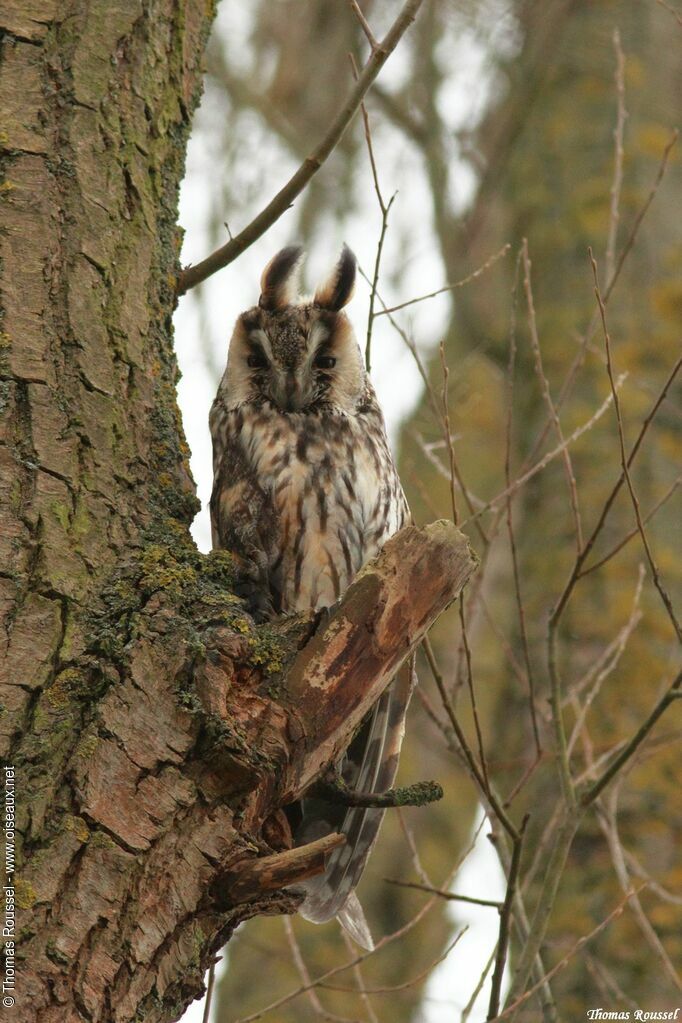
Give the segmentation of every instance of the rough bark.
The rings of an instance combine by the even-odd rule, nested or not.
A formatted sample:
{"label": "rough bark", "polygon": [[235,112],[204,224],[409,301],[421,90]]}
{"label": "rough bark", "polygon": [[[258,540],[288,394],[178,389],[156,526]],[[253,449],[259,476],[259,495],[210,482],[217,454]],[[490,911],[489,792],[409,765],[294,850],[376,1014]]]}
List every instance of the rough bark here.
{"label": "rough bark", "polygon": [[200,59],[213,10],[200,0],[113,3],[109,0],[8,0],[1,9],[0,102],[4,111],[0,197],[0,400],[3,416],[0,453],[0,587],[3,647],[0,746],[5,761],[16,766],[18,947],[15,1020],[43,1022],[173,1020],[200,991],[210,957],[241,920],[258,913],[292,912],[299,897],[281,886],[321,867],[324,848],[287,853],[288,829],[279,808],[301,792],[345,745],[362,716],[440,610],[456,595],[474,566],[465,539],[444,524],[404,531],[354,584],[340,607],[321,620],[291,619],[256,629],[233,594],[229,555],[199,555],[187,532],[196,504],[176,402],[171,327],[179,237],[174,218],[188,126],[200,84]]}

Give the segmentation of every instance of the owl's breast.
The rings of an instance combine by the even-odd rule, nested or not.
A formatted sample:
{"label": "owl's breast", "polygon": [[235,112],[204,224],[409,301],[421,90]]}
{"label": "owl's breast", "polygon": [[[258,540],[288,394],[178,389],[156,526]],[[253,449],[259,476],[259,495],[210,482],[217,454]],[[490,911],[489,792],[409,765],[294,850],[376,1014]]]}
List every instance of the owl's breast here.
{"label": "owl's breast", "polygon": [[271,573],[284,612],[329,606],[337,601],[365,562],[377,553],[386,538],[402,526],[402,494],[384,436],[373,438],[362,423],[342,415],[279,414],[275,410],[253,422],[250,435],[241,438],[248,445],[260,484],[271,497],[278,534],[272,547]]}

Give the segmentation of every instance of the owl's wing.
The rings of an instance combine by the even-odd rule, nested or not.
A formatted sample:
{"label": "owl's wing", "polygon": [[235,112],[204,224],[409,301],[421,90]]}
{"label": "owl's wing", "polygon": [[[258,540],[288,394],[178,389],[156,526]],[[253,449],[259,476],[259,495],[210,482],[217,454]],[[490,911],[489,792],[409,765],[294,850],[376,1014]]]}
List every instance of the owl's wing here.
{"label": "owl's wing", "polygon": [[[371,947],[371,939],[359,904],[353,895],[377,836],[385,810],[352,807],[345,812],[336,805],[317,799],[303,801],[303,819],[295,837],[298,843],[306,842],[334,830],[346,835],[346,844],[331,853],[324,873],[303,883],[306,897],[299,911],[304,918],[316,923],[322,923],[336,916],[360,944]],[[342,767],[343,778],[350,787],[359,791],[381,793],[392,787],[396,776],[406,714],[415,679],[414,662],[412,658],[401,670],[377,703],[346,753]]]}
{"label": "owl's wing", "polygon": [[271,494],[262,487],[243,447],[239,423],[230,416],[219,417],[212,414],[211,427],[214,450],[214,479],[210,505],[211,526],[213,547],[230,551],[234,556],[238,572],[237,593],[246,599],[257,617],[271,617],[278,609],[279,601],[269,568],[272,560],[272,547],[278,534],[277,525]]}

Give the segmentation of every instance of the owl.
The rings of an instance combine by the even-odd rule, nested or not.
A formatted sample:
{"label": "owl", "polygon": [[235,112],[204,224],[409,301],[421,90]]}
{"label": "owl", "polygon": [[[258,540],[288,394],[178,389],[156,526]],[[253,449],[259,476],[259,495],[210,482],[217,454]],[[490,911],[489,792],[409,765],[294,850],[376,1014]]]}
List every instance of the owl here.
{"label": "owl", "polygon": [[[259,303],[238,317],[229,346],[226,368],[210,413],[214,477],[210,509],[213,545],[233,553],[240,572],[244,592],[259,618],[330,607],[338,601],[363,565],[378,553],[385,541],[410,520],[407,505],[389,448],[383,417],[349,319],[343,310],[354,292],[356,259],[345,245],[331,275],[318,287],[312,300],[299,298],[298,283],[303,249],[291,245],[275,255],[262,273]],[[344,832],[347,844],[331,854],[323,874],[305,883],[305,898],[299,911],[307,919],[319,924],[335,916],[360,944],[371,948],[371,937],[354,891],[375,840],[382,817],[382,810],[344,807],[318,798],[304,798],[293,818],[295,844],[306,843],[332,831]],[[401,672],[369,713],[337,767],[346,783],[359,791],[384,792],[394,782],[411,685],[410,672]]]}

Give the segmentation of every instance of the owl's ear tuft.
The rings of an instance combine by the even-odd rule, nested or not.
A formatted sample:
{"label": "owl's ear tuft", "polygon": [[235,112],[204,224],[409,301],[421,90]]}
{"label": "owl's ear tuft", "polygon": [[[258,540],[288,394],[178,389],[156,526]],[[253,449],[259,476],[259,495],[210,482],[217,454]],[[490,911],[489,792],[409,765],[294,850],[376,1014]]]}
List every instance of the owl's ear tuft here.
{"label": "owl's ear tuft", "polygon": [[291,304],[297,299],[299,292],[299,282],[300,266],[303,255],[303,247],[298,245],[292,245],[282,249],[269,261],[262,274],[260,283],[261,293],[258,303],[260,307],[269,311],[275,311],[280,310]]}
{"label": "owl's ear tuft", "polygon": [[330,276],[319,286],[315,294],[314,303],[318,307],[337,312],[350,301],[354,291],[356,275],[356,259],[352,251],[344,244],[338,261]]}

